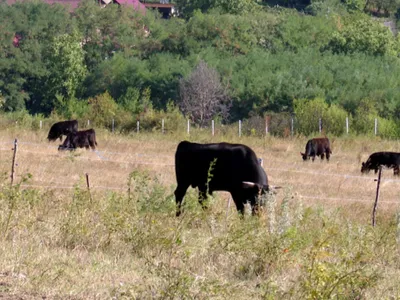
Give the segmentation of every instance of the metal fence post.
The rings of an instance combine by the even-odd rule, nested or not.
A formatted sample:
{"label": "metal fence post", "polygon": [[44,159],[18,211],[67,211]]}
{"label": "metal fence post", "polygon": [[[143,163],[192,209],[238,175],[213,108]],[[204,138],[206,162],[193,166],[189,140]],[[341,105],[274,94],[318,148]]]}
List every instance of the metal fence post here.
{"label": "metal fence post", "polygon": [[322,131],[322,120],[323,119],[319,118],[319,133],[323,132]]}
{"label": "metal fence post", "polygon": [[239,137],[241,137],[242,131],[242,122],[243,121],[239,120],[238,128],[239,132]]}
{"label": "metal fence post", "polygon": [[346,117],[346,134],[350,133],[349,132],[349,119],[350,118]]}
{"label": "metal fence post", "polygon": [[211,123],[212,127],[212,136],[214,136],[215,130],[215,124],[213,119],[212,121],[212,125]]}
{"label": "metal fence post", "polygon": [[137,124],[137,133],[139,133],[140,129],[140,122],[138,119]]}
{"label": "metal fence post", "polygon": [[374,131],[375,135],[377,135],[378,127],[378,122],[377,118],[375,118],[374,127]]}
{"label": "metal fence post", "polygon": [[291,120],[291,136],[295,135],[294,134],[294,119],[292,115]]}
{"label": "metal fence post", "polygon": [[190,121],[188,118],[187,123],[187,133],[189,136],[190,132]]}

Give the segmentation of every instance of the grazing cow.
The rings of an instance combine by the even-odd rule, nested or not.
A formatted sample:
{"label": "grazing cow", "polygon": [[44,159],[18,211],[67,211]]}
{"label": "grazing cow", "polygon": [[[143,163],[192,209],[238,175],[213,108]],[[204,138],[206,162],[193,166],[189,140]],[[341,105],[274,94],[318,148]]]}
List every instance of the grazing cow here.
{"label": "grazing cow", "polygon": [[376,174],[377,173],[379,169],[380,166],[385,166],[389,168],[393,168],[394,170],[394,175],[399,175],[400,171],[399,167],[400,163],[400,153],[392,152],[377,152],[372,154],[371,154],[368,159],[365,163],[363,161],[361,171],[363,173],[367,173],[371,170],[374,170]]}
{"label": "grazing cow", "polygon": [[50,141],[54,141],[58,139],[59,138],[61,142],[62,136],[62,135],[66,135],[66,137],[69,133],[73,133],[78,131],[78,121],[76,120],[72,120],[70,121],[66,121],[58,122],[52,125],[48,134],[48,135],[47,139]]}
{"label": "grazing cow", "polygon": [[79,148],[83,148],[84,147],[88,150],[90,146],[93,150],[96,148],[97,144],[95,133],[95,129],[89,129],[89,130],[73,132],[74,133],[69,133],[61,146],[60,144],[58,150],[74,150],[79,147]]}
{"label": "grazing cow", "polygon": [[199,191],[199,202],[205,207],[203,202],[207,197],[207,192],[211,195],[213,191],[226,191],[230,192],[238,210],[243,216],[244,210],[244,206],[249,200],[251,205],[253,215],[258,211],[258,196],[270,190],[266,173],[259,163],[254,151],[247,146],[240,144],[219,143],[207,144],[200,144],[183,141],[178,145],[175,156],[175,167],[177,183],[177,187],[174,193],[176,198],[177,209],[176,216],[180,215],[183,198],[189,186],[198,187]]}
{"label": "grazing cow", "polygon": [[321,160],[323,160],[325,155],[326,155],[327,161],[329,161],[330,155],[332,152],[330,148],[330,142],[328,138],[313,138],[308,141],[305,148],[305,153],[299,153],[301,154],[304,161],[310,158],[311,157],[313,162],[314,161],[316,156],[321,156]]}

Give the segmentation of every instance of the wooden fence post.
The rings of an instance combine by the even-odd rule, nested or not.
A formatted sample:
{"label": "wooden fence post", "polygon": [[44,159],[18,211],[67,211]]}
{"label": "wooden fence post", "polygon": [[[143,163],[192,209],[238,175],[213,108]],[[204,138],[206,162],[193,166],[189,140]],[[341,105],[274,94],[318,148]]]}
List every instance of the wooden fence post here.
{"label": "wooden fence post", "polygon": [[115,122],[113,118],[112,120],[112,133],[114,133],[115,126]]}
{"label": "wooden fence post", "polygon": [[376,224],[376,214],[379,197],[380,188],[381,176],[382,170],[382,166],[379,166],[379,168],[378,179],[374,181],[377,181],[377,185],[376,196],[374,205],[372,215],[372,226],[374,227]]}
{"label": "wooden fence post", "polygon": [[17,139],[15,139],[14,144],[14,146],[12,150],[13,150],[13,155],[11,171],[11,187],[13,184],[15,172],[15,163],[17,151],[18,144],[17,143]]}
{"label": "wooden fence post", "polygon": [[212,125],[211,123],[212,127],[212,136],[214,136],[215,130],[215,124],[213,119],[212,121]]}
{"label": "wooden fence post", "polygon": [[349,119],[350,118],[346,117],[346,134],[350,133],[349,132]]}
{"label": "wooden fence post", "polygon": [[92,202],[92,198],[90,188],[89,178],[89,174],[87,173],[85,174],[86,178],[87,188],[89,195],[90,202]]}
{"label": "wooden fence post", "polygon": [[239,137],[241,137],[242,131],[242,122],[243,121],[239,120],[239,124],[238,127],[239,125],[238,131],[239,129]]}
{"label": "wooden fence post", "polygon": [[138,119],[137,124],[137,133],[139,133],[140,129],[140,122]]}
{"label": "wooden fence post", "polygon": [[41,119],[40,121],[40,129],[42,129],[42,128],[43,123]]}
{"label": "wooden fence post", "polygon": [[374,131],[375,135],[377,135],[378,129],[378,122],[377,118],[375,118],[374,125]]}
{"label": "wooden fence post", "polygon": [[162,134],[164,134],[164,119],[162,119]]}
{"label": "wooden fence post", "polygon": [[187,123],[187,133],[189,136],[190,132],[190,121],[188,118]]}

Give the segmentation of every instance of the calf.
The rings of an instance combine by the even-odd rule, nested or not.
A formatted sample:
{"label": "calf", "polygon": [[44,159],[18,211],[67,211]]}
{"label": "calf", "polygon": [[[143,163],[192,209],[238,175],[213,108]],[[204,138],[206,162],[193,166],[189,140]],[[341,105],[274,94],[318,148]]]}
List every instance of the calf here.
{"label": "calf", "polygon": [[394,170],[394,175],[398,176],[400,172],[399,166],[400,164],[400,153],[392,152],[376,152],[372,154],[371,154],[368,159],[365,163],[363,161],[361,171],[363,173],[367,173],[371,170],[374,170],[376,174],[377,173],[379,169],[380,166],[385,166],[389,168],[393,168]]}
{"label": "calf", "polygon": [[316,156],[320,156],[323,161],[325,154],[328,162],[329,161],[330,155],[332,152],[330,148],[330,142],[328,138],[313,138],[308,141],[305,148],[305,153],[299,153],[301,154],[304,161],[310,158],[311,157],[313,162],[314,161]]}
{"label": "calf", "polygon": [[74,150],[79,147],[79,148],[83,148],[84,147],[87,149],[91,148],[95,150],[97,143],[94,129],[90,129],[88,130],[75,132],[68,134],[63,144],[59,146],[58,150]]}
{"label": "calf", "polygon": [[55,123],[52,125],[49,131],[47,139],[50,141],[54,141],[58,139],[59,137],[60,141],[62,139],[62,135],[66,135],[66,137],[69,133],[73,133],[78,131],[78,121],[76,120],[72,120],[68,121],[63,121]]}

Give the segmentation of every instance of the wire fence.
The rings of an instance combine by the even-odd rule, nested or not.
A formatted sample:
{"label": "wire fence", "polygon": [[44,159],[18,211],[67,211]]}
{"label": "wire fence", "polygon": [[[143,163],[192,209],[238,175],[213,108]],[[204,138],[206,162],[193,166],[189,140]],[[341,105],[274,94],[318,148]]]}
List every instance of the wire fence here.
{"label": "wire fence", "polygon": [[[225,134],[228,128],[236,127],[238,137],[245,136],[260,136],[271,135],[275,136],[288,137],[300,134],[321,133],[338,135],[347,135],[360,130],[352,121],[350,117],[344,117],[338,120],[332,120],[328,118],[316,117],[312,120],[304,120],[291,113],[271,113],[264,116],[252,116],[247,119],[238,121],[228,126],[214,120],[210,120],[208,124],[201,130],[208,130],[211,136]],[[152,122],[142,121],[138,120],[132,125],[123,124],[111,117],[105,126],[103,123],[101,127],[106,127],[112,132],[122,130],[138,134],[143,131],[159,132],[163,134],[176,131],[185,132],[190,135],[197,125],[188,119],[183,122],[179,121],[166,119],[152,120]],[[380,135],[380,126],[378,118],[375,118],[363,121],[363,134]],[[24,124],[33,129],[41,130],[48,129],[54,122],[54,120],[30,120],[30,123]],[[97,127],[97,124],[91,120],[78,120],[81,128]],[[14,126],[18,126],[18,121],[8,120],[0,120],[0,126],[7,127]]]}
{"label": "wire fence", "polygon": [[[94,152],[101,161],[108,163],[114,163],[132,165],[144,165],[161,166],[170,168],[174,168],[174,163],[157,163],[150,161],[143,161],[146,159],[151,159],[156,156],[173,161],[174,156],[161,154],[157,155],[136,152],[132,153],[111,151],[103,151],[95,150]],[[374,182],[376,177],[366,176],[361,176],[350,174],[343,174],[313,170],[299,167],[289,168],[273,167],[272,165],[277,164],[281,165],[283,161],[274,159],[269,161],[264,160],[266,172],[273,171],[276,173],[297,173],[311,175],[319,178],[324,177],[328,178],[335,177],[341,177],[344,181],[349,180],[362,180]],[[66,185],[61,182],[44,182],[39,180],[35,180],[36,182],[31,184],[27,183],[20,184],[20,187],[26,189],[31,188],[50,189],[73,189],[79,187],[79,185]],[[303,199],[331,201],[339,202],[343,203],[348,202],[364,202],[362,203],[372,202],[372,200],[356,198],[351,198],[329,197],[321,195],[305,195],[298,194],[299,197]],[[21,147],[17,151],[43,155],[49,153],[42,151],[33,151],[28,148],[24,149],[24,145],[50,148],[56,150],[58,146],[44,145],[40,143],[28,142],[18,142]],[[90,189],[105,190],[124,191],[129,187],[118,186],[92,185]],[[1,141],[0,145],[10,145],[10,147],[0,148],[1,151],[10,151],[10,155],[12,149],[13,141]],[[100,160],[87,157],[78,156],[73,159],[97,162]],[[380,180],[383,182],[398,184],[400,183],[400,179],[395,179],[390,178]],[[379,202],[389,204],[400,203],[400,201],[386,201],[384,200]],[[110,157],[116,155],[124,158],[117,160]],[[299,185],[304,187],[306,184],[300,183]],[[286,161],[286,165],[292,165]],[[128,161],[132,159],[134,161]],[[305,164],[301,162],[300,164]]]}

